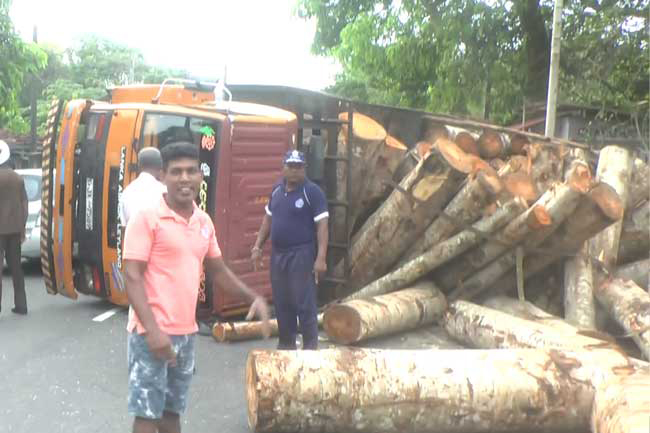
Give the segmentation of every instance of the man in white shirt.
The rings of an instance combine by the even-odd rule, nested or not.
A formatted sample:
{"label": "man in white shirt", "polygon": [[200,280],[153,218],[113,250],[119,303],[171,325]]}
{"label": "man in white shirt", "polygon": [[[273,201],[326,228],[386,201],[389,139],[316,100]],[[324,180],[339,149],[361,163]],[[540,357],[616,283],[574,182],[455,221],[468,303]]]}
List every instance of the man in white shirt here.
{"label": "man in white shirt", "polygon": [[166,187],[158,179],[160,178],[162,169],[162,160],[160,152],[157,148],[152,147],[148,147],[141,150],[138,154],[138,168],[140,173],[137,178],[133,181],[124,189],[119,205],[119,215],[121,226],[125,228],[129,220],[140,210],[159,205],[162,196],[166,191]]}

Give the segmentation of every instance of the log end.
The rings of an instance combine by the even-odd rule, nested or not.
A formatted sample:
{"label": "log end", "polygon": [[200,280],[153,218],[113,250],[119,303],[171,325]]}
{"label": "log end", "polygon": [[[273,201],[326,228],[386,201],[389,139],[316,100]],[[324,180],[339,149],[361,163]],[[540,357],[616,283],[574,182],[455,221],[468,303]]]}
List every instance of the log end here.
{"label": "log end", "polygon": [[432,142],[426,141],[419,141],[415,146],[415,151],[417,155],[418,155],[420,159],[424,159],[431,151],[433,147],[433,146]]}
{"label": "log end", "polygon": [[525,147],[530,144],[530,140],[526,136],[519,134],[514,134],[511,138],[511,145],[512,153],[515,154],[521,155],[525,154]]}
{"label": "log end", "polygon": [[615,191],[613,187],[605,183],[599,183],[590,190],[588,194],[599,207],[604,214],[613,221],[618,221],[623,217],[624,209],[624,204],[619,194]]}
{"label": "log end", "polygon": [[328,307],[324,314],[323,321],[323,326],[326,333],[331,340],[341,344],[351,344],[359,341],[361,334],[361,321],[358,312],[353,308],[344,304],[338,304]]}
{"label": "log end", "polygon": [[409,149],[406,145],[396,138],[388,134],[385,140],[385,146],[405,151]]}
{"label": "log end", "polygon": [[502,155],[504,147],[504,144],[500,134],[490,130],[485,130],[480,136],[477,144],[478,146],[480,155],[482,158],[489,159],[495,158]]}
{"label": "log end", "polygon": [[261,351],[255,350],[250,352],[247,358],[245,371],[246,373],[246,381],[247,413],[249,428],[253,431],[258,431],[258,405],[259,401],[257,389],[258,375],[257,377],[256,365],[257,357]]}
{"label": "log end", "polygon": [[[354,112],[352,120],[353,124],[353,135],[360,139],[374,142],[377,141],[382,141],[386,139],[387,134],[383,126],[371,118],[360,113]],[[339,114],[339,120],[348,121],[348,112],[343,112]],[[343,124],[341,129],[344,133],[344,135],[347,135],[347,125]]]}
{"label": "log end", "polygon": [[458,133],[454,141],[462,150],[469,154],[473,154],[474,155],[479,156],[479,150],[477,142],[471,134],[465,131]]}
{"label": "log end", "polygon": [[531,176],[525,172],[519,171],[506,175],[503,180],[505,189],[514,197],[520,197],[530,203],[534,202],[539,196],[539,192]]}
{"label": "log end", "polygon": [[593,184],[593,180],[590,168],[586,163],[579,161],[574,161],[567,175],[566,182],[573,189],[582,193],[587,193]]}
{"label": "log end", "polygon": [[218,322],[213,325],[212,332],[213,337],[219,342],[225,342],[227,338],[227,334],[232,331],[232,326],[228,323],[222,323]]}
{"label": "log end", "polygon": [[433,143],[439,138],[449,138],[449,131],[446,126],[425,117],[423,120],[420,136],[420,141],[427,141]]}

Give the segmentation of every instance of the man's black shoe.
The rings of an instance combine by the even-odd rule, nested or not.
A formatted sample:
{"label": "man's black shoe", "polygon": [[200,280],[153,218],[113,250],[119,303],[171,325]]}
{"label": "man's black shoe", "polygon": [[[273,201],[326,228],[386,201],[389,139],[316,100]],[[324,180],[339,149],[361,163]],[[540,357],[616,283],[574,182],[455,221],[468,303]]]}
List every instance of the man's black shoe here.
{"label": "man's black shoe", "polygon": [[27,315],[27,309],[20,309],[16,307],[13,307],[11,311],[16,314],[23,315]]}

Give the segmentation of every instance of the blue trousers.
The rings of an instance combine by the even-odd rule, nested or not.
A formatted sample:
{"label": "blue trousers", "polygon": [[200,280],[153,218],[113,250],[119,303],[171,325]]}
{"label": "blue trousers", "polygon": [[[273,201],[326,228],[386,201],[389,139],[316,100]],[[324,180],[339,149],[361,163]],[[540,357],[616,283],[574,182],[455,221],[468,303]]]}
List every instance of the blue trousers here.
{"label": "blue trousers", "polygon": [[303,349],[316,350],[318,342],[318,334],[316,288],[313,271],[315,259],[315,245],[310,243],[305,245],[286,249],[272,248],[270,271],[273,297],[279,332],[279,340],[278,349],[295,350],[298,327],[303,337]]}

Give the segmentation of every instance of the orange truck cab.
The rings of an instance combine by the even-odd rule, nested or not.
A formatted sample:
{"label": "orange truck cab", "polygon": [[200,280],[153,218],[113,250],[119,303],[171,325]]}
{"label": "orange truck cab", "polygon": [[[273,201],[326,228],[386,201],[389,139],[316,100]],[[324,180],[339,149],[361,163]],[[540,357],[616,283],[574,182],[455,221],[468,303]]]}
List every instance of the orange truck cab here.
{"label": "orange truck cab", "polygon": [[[254,243],[271,187],[281,177],[282,159],[287,149],[295,147],[297,127],[295,115],[285,110],[257,104],[215,100],[214,87],[185,82],[181,85],[129,86],[113,88],[109,102],[75,100],[53,106],[48,119],[48,135],[43,147],[43,182],[41,255],[43,272],[48,291],[76,299],[79,293],[105,298],[118,305],[128,304],[121,269],[123,231],[117,215],[123,189],[137,176],[137,154],[140,149],[150,146],[161,148],[174,141],[191,141],[199,148],[203,180],[196,203],[212,217],[225,261],[236,274],[252,288],[271,297],[268,267],[255,272],[250,261],[250,249]],[[200,288],[199,314],[236,315],[247,309],[246,299],[221,287],[213,298],[212,281],[203,280]]]}

